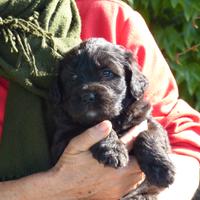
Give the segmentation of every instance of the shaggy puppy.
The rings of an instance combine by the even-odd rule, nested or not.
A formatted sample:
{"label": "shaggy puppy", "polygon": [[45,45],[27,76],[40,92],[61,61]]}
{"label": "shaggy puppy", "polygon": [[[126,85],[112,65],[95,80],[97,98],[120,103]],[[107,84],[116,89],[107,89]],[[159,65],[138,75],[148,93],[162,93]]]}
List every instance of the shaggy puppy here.
{"label": "shaggy puppy", "polygon": [[[174,178],[174,168],[169,158],[168,154],[170,150],[168,139],[165,130],[154,120],[150,114],[150,104],[142,98],[148,83],[147,79],[138,70],[131,53],[120,46],[112,44],[102,39],[93,38],[83,42],[65,55],[64,59],[60,62],[57,79],[51,90],[51,96],[56,106],[55,119],[57,128],[54,138],[52,148],[53,163],[55,163],[58,159],[71,139],[81,133],[86,129],[106,119],[112,122],[113,128],[109,136],[92,147],[91,151],[94,157],[100,162],[108,166],[116,168],[126,166],[128,162],[128,152],[124,144],[119,141],[119,138],[129,129],[145,120],[148,120],[148,130],[139,134],[134,143],[133,150],[129,153],[134,155],[146,177],[146,181],[137,189],[122,199],[152,199],[157,197],[149,194],[150,186],[154,186],[159,189],[167,186],[173,182]],[[142,192],[142,195],[137,194]]]}

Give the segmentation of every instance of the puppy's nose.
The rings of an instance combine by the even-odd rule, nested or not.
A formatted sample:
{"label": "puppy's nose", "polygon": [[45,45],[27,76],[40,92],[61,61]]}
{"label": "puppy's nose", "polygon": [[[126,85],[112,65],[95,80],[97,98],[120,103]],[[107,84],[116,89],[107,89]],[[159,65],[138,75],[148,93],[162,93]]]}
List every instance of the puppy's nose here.
{"label": "puppy's nose", "polygon": [[87,103],[91,103],[95,102],[95,98],[96,98],[95,94],[91,92],[87,93],[86,93],[81,96],[81,98],[82,102]]}

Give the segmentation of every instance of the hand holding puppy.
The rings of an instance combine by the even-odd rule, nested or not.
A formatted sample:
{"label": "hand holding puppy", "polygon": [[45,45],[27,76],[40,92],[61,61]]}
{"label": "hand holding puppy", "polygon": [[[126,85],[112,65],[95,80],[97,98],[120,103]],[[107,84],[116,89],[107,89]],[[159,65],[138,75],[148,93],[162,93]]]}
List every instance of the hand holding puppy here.
{"label": "hand holding puppy", "polygon": [[[103,121],[103,122],[94,127],[90,128],[80,135],[72,139],[66,148],[63,154],[54,168],[56,174],[56,178],[61,189],[62,187],[66,188],[66,193],[69,199],[118,199],[124,195],[129,191],[137,186],[143,179],[143,174],[139,168],[137,162],[133,159],[131,159],[127,167],[119,169],[114,169],[109,167],[105,167],[93,158],[89,150],[91,146],[108,136],[111,130],[112,126],[109,121]],[[122,141],[130,146],[133,136],[138,134],[138,132],[146,129],[145,123],[143,123],[132,130],[132,134],[130,132],[122,138]]]}

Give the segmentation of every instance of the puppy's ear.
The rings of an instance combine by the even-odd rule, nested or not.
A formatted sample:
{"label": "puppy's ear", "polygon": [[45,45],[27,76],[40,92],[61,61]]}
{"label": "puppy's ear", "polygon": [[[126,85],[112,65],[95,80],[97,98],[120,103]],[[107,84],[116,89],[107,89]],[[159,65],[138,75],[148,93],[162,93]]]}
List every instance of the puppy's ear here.
{"label": "puppy's ear", "polygon": [[62,90],[58,80],[58,77],[53,83],[51,89],[50,87],[49,96],[50,102],[55,105],[59,105],[62,101],[63,96],[62,94]]}
{"label": "puppy's ear", "polygon": [[138,100],[143,96],[144,92],[146,89],[148,85],[148,81],[147,79],[138,69],[136,62],[133,57],[132,53],[128,52],[127,51],[125,57],[127,61],[127,66],[125,67],[126,79],[128,88],[131,94],[134,99]]}
{"label": "puppy's ear", "polygon": [[132,70],[132,75],[130,83],[130,88],[132,96],[137,100],[141,98],[139,97],[142,97],[148,85],[148,82],[145,76],[135,67],[133,67]]}

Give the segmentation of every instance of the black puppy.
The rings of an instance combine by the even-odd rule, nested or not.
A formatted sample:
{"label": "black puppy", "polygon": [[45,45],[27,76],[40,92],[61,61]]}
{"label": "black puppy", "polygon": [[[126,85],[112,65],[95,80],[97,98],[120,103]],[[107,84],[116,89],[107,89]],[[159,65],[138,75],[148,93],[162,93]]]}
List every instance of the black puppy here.
{"label": "black puppy", "polygon": [[140,167],[145,174],[147,184],[143,184],[137,189],[122,199],[152,199],[157,197],[149,194],[150,186],[155,186],[157,189],[166,187],[174,181],[174,168],[170,160],[168,155],[170,148],[167,135],[165,131],[152,117],[150,113],[151,105],[143,99],[143,95],[148,83],[147,79],[139,71],[131,53],[120,46],[110,43],[103,39],[94,38],[83,42],[65,55],[64,59],[60,62],[57,79],[51,90],[52,99],[55,104],[55,120],[57,128],[53,141],[52,150],[53,163],[56,163],[69,141],[74,137],[81,133],[86,129],[106,119],[112,122],[113,129],[108,137],[95,145],[91,149],[93,156],[100,162],[108,166],[117,168],[126,166],[128,162],[128,152],[124,144],[119,141],[119,138],[129,129],[145,120],[148,122],[148,130],[139,134],[134,143],[133,149],[130,153],[136,157]]}

